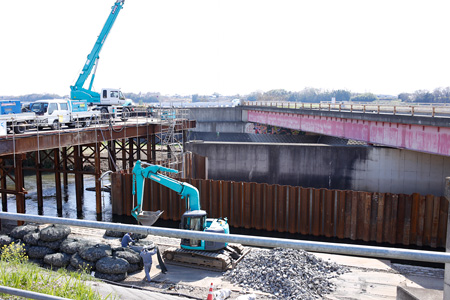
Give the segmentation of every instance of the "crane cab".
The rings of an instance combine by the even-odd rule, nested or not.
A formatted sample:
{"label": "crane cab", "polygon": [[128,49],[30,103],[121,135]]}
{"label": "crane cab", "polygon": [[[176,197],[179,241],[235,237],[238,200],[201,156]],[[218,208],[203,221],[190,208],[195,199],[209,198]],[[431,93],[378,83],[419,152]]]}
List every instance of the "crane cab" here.
{"label": "crane cab", "polygon": [[[224,233],[229,234],[229,226],[226,220],[218,219],[207,218],[207,214],[206,211],[200,210],[194,210],[192,211],[188,211],[183,214],[181,218],[180,229],[199,231],[211,232],[218,233]],[[220,242],[199,240],[193,239],[181,239],[181,247],[185,249],[198,250],[202,250],[213,251],[222,249],[226,247],[227,243]]]}
{"label": "crane cab", "polygon": [[123,105],[125,104],[127,99],[125,98],[123,94],[119,89],[105,88],[103,88],[101,94],[101,99],[100,103],[103,105]]}

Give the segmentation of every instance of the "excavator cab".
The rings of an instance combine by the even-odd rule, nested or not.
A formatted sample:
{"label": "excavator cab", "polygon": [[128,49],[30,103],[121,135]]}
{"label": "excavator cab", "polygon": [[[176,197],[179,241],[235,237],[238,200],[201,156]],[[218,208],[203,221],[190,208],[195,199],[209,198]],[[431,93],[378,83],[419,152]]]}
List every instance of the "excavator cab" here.
{"label": "excavator cab", "polygon": [[[207,214],[206,211],[200,210],[195,210],[193,211],[188,211],[183,214],[181,218],[180,229],[199,231],[204,231],[205,227]],[[181,239],[181,247],[189,249],[200,249],[204,250],[201,240],[187,239]]]}
{"label": "excavator cab", "polygon": [[[192,211],[188,211],[183,214],[181,218],[180,229],[189,230],[209,232],[229,234],[229,226],[226,219],[217,219],[207,218],[207,214],[206,211],[200,210],[194,210]],[[199,240],[191,239],[181,239],[181,248],[193,250],[200,250],[215,251],[223,249],[227,246],[227,243],[220,242]]]}

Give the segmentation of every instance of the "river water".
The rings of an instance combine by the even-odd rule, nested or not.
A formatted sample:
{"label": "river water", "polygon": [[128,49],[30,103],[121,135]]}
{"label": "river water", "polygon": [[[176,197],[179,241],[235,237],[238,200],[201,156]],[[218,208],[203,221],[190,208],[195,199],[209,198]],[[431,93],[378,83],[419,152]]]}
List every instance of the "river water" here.
{"label": "river water", "polygon": [[[43,215],[53,217],[60,217],[76,219],[81,219],[95,221],[104,221],[113,222],[111,199],[109,192],[102,192],[102,212],[101,216],[97,216],[96,209],[96,201],[95,192],[86,190],[86,188],[95,188],[95,177],[92,175],[83,175],[85,189],[81,214],[77,214],[75,184],[75,176],[72,174],[68,174],[68,187],[62,186],[62,214],[58,214],[57,209],[56,200],[55,177],[54,173],[42,174],[43,204],[43,212],[38,212],[36,175],[25,175],[25,189],[29,192],[25,196],[25,200],[26,214]],[[16,204],[14,195],[8,195],[7,208],[7,212],[16,213]],[[109,178],[107,175],[102,181],[104,185],[109,184]],[[13,182],[8,182],[8,189],[14,189]]]}

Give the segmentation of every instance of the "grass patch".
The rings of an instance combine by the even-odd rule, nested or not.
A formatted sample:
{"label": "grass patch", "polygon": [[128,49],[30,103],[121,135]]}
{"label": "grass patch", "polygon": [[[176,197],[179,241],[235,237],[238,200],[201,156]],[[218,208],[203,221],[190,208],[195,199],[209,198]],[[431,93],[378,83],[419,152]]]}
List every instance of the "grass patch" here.
{"label": "grass patch", "polygon": [[[96,293],[86,281],[91,281],[94,279],[86,272],[69,272],[64,269],[59,269],[56,273],[42,268],[28,261],[23,244],[12,243],[1,248],[0,263],[0,285],[19,289],[56,296],[72,299],[83,300],[87,299],[92,300],[114,299],[110,294],[104,299],[97,291]],[[8,296],[8,299],[24,299],[21,297],[2,294],[0,292],[0,298]]]}

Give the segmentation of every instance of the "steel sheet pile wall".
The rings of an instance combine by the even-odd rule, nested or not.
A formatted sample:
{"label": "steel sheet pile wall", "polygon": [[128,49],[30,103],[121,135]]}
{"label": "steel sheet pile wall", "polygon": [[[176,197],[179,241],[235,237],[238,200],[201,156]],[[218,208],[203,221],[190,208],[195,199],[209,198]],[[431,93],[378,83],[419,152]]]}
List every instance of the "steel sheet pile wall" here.
{"label": "steel sheet pile wall", "polygon": [[[448,201],[444,197],[424,196],[417,194],[412,195],[319,189],[253,183],[192,179],[187,181],[199,189],[202,209],[207,211],[209,217],[227,217],[231,226],[253,229],[319,236],[384,243],[437,247],[445,247],[447,227]],[[162,219],[178,221],[186,208],[185,200],[181,200],[179,195],[163,186],[150,180],[146,180],[144,198],[144,210],[165,210]],[[128,182],[131,182],[131,175],[126,174],[122,184],[126,182],[124,192],[129,191],[129,195],[123,194],[121,198],[126,202],[132,202],[131,191]],[[120,205],[128,209],[120,212],[114,209],[118,205],[113,202],[113,213],[130,215],[131,205]],[[113,199],[118,199],[113,194]]]}

